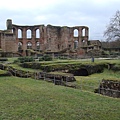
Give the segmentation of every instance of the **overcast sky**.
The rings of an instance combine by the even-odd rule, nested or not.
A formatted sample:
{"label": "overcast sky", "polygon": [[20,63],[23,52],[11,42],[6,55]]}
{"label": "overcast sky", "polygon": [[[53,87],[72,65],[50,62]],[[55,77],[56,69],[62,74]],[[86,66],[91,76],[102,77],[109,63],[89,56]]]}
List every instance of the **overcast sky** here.
{"label": "overcast sky", "polygon": [[110,20],[115,14],[117,10],[120,10],[120,0],[3,0],[1,1],[0,2],[0,30],[2,30],[6,29],[6,20],[8,19],[12,19],[13,24],[22,25],[36,25],[43,24],[45,25],[49,24],[57,26],[71,26],[69,27],[78,26],[88,26],[90,31],[89,34],[89,39],[92,40],[98,39],[100,40],[104,40],[103,33],[106,29],[106,25],[108,25]]}

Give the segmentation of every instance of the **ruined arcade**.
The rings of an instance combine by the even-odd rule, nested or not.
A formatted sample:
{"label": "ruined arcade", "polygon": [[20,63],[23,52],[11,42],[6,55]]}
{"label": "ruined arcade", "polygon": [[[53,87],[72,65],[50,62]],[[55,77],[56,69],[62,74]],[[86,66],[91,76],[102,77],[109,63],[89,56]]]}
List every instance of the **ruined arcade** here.
{"label": "ruined arcade", "polygon": [[78,55],[83,55],[86,53],[86,49],[85,49],[88,45],[89,32],[89,28],[85,26],[76,26],[72,27],[62,26],[63,27],[58,26],[46,25],[48,26],[42,25],[35,25],[31,26],[25,25],[27,26],[17,25],[13,24],[11,19],[8,19],[6,23],[7,27],[7,30],[0,30],[0,47],[1,51],[11,53],[15,53],[24,56],[30,55],[28,51],[31,51],[31,53],[54,53],[59,53],[71,55],[75,54]]}

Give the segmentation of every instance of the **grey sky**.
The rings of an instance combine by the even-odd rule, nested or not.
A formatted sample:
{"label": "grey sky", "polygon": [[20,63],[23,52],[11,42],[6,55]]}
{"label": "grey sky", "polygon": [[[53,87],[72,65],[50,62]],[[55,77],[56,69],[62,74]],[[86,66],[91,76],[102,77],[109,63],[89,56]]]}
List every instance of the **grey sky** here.
{"label": "grey sky", "polygon": [[120,9],[120,0],[9,0],[5,0],[0,2],[0,29],[2,30],[6,29],[6,20],[10,18],[13,22],[13,24],[22,25],[30,25],[45,24],[45,25],[49,24],[59,26],[84,26],[84,25],[89,27],[90,31],[89,35],[90,35],[89,39],[97,39],[102,40],[106,38],[103,38],[103,33],[105,29],[107,24],[109,24],[110,18],[114,15],[116,11]]}

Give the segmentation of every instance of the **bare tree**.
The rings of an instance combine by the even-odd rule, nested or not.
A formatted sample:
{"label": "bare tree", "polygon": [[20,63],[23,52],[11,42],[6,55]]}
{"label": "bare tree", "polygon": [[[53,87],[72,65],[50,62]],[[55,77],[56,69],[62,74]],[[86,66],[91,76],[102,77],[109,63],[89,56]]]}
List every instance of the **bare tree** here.
{"label": "bare tree", "polygon": [[108,39],[105,39],[109,42],[110,41],[116,40],[120,40],[120,11],[118,11],[120,10],[116,11],[116,14],[113,16],[114,17],[110,19],[110,23],[109,24],[106,28],[105,33],[104,31],[104,36]]}

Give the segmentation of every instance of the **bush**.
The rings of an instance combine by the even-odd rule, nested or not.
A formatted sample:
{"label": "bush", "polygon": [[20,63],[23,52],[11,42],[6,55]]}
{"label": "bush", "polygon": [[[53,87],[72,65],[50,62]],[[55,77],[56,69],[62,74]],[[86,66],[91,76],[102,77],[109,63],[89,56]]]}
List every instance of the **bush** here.
{"label": "bush", "polygon": [[14,60],[13,64],[14,63],[19,63],[19,60]]}
{"label": "bush", "polygon": [[41,67],[40,63],[34,63],[36,62],[29,63],[31,62],[27,63],[29,62],[26,62],[19,64],[21,67],[26,68],[39,69],[41,69]]}
{"label": "bush", "polygon": [[49,55],[44,55],[43,57],[39,58],[39,61],[52,61],[52,57]]}
{"label": "bush", "polygon": [[[32,62],[35,61],[33,57],[19,57],[18,59],[20,63],[28,62]],[[15,61],[14,60],[14,62],[15,62]]]}
{"label": "bush", "polygon": [[43,61],[44,60],[42,56],[41,58],[40,56],[39,61]]}

